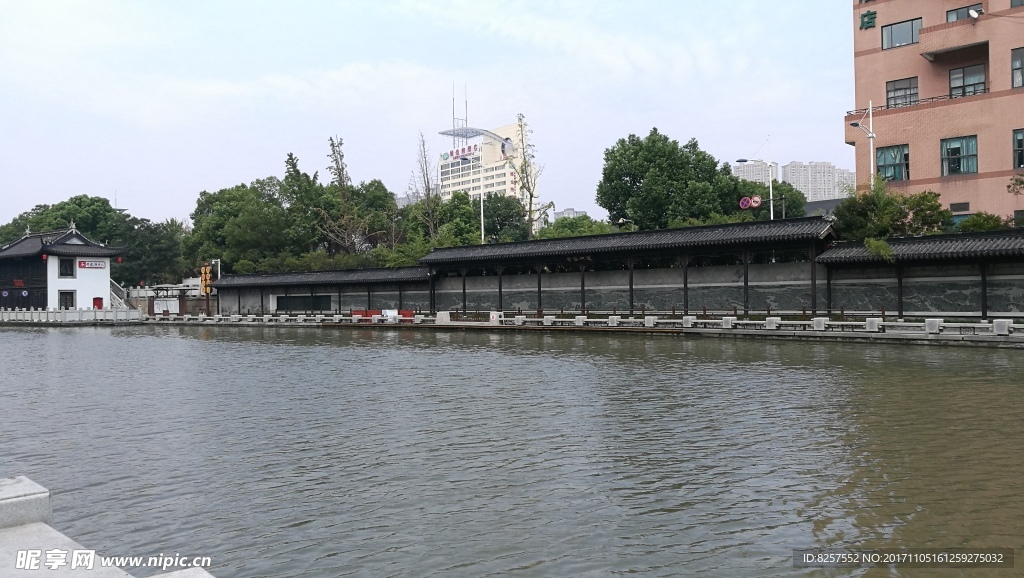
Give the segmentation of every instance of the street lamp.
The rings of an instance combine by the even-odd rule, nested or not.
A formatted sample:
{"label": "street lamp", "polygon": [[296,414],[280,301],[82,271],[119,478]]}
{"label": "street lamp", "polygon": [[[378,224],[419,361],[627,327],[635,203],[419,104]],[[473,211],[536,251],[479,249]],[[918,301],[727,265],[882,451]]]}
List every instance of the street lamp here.
{"label": "street lamp", "polygon": [[[876,160],[875,153],[875,141],[876,135],[873,130],[873,103],[869,100],[869,108],[860,121],[851,122],[849,126],[861,129],[867,136],[869,140],[870,150],[870,168],[871,166],[869,185],[874,182],[876,168],[875,165]],[[863,125],[864,117],[868,118],[869,123],[867,129]]]}
{"label": "street lamp", "polygon": [[[765,162],[768,166],[769,176],[769,192],[770,214],[770,220],[774,220],[774,210],[773,183],[774,179],[772,173],[772,165],[770,159],[771,155],[770,148],[770,135],[769,135],[765,142],[760,146],[765,146],[767,143],[767,154],[768,160]],[[747,159],[739,159],[735,162],[742,164],[750,161]],[[758,153],[755,150],[755,155]]]}

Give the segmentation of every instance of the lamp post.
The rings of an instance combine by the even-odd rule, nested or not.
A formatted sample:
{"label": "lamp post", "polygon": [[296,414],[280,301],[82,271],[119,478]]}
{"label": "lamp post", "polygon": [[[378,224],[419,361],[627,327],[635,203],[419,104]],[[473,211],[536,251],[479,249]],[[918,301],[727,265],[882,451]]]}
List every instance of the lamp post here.
{"label": "lamp post", "polygon": [[[849,126],[861,129],[867,136],[869,140],[870,168],[869,187],[874,181],[876,170],[875,141],[876,135],[873,130],[873,103],[869,100],[869,107],[867,111],[860,121],[851,122]],[[863,121],[866,116],[868,119],[868,128],[863,127]]]}
{"label": "lamp post", "polygon": [[[774,179],[770,157],[771,157],[770,138],[769,134],[767,140],[761,146],[767,145],[767,160],[765,161],[768,167],[769,176],[768,180],[769,192],[770,214],[770,220],[774,220],[774,210],[773,183]],[[749,159],[738,159],[736,163],[744,163],[749,162]],[[755,150],[755,155],[758,153]]]}

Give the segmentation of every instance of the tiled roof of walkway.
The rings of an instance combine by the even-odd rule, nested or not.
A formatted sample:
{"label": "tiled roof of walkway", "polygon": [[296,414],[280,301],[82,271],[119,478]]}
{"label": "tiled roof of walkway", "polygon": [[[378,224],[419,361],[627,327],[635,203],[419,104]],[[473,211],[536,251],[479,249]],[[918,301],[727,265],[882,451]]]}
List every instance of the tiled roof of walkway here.
{"label": "tiled roof of walkway", "polygon": [[770,250],[770,245],[827,239],[832,233],[832,221],[821,216],[795,219],[767,221],[600,235],[435,249],[419,261],[423,265],[541,260],[555,258],[609,254],[625,255],[668,250],[712,249],[729,247],[761,245]]}
{"label": "tiled roof of walkway", "polygon": [[[1024,228],[1004,231],[973,233],[963,233],[907,238],[888,239],[896,262],[932,261],[937,260],[970,260],[1012,257],[1024,257]],[[883,258],[869,252],[862,242],[839,242],[816,258],[819,263],[827,264],[886,263]]]}

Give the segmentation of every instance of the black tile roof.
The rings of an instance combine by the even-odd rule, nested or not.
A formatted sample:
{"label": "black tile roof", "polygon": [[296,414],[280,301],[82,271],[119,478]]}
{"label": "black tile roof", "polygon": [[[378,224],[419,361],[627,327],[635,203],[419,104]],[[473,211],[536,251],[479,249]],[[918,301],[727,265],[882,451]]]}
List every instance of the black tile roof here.
{"label": "black tile roof", "polygon": [[583,255],[618,254],[632,254],[677,249],[710,249],[742,245],[785,243],[826,239],[832,235],[832,221],[822,216],[781,220],[765,221],[627,233],[620,233],[566,238],[434,249],[419,262],[426,265],[497,261],[523,261]]}
{"label": "black tile roof", "polygon": [[390,269],[358,269],[335,271],[268,273],[241,275],[226,275],[210,284],[214,287],[226,289],[271,286],[347,285],[374,284],[389,284],[415,282],[427,282],[429,278],[429,271],[427,267],[403,267]]}
{"label": "black tile roof", "polygon": [[115,247],[108,247],[91,241],[74,228],[61,230],[38,233],[30,233],[15,241],[0,248],[0,258],[18,258],[39,256],[43,254],[59,256],[90,257],[113,257],[123,253],[123,248]]}
{"label": "black tile roof", "polygon": [[[1004,231],[973,233],[963,233],[907,238],[896,238],[887,240],[892,248],[896,262],[904,262],[946,260],[970,260],[1012,257],[1024,258],[1024,228]],[[862,242],[838,242],[816,258],[819,263],[831,264],[885,263],[884,259],[869,252]]]}

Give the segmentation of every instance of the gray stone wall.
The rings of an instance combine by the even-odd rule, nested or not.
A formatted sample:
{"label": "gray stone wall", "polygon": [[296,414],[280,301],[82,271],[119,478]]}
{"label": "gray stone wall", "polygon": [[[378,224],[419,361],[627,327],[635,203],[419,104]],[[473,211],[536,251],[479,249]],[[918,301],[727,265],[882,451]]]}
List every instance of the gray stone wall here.
{"label": "gray stone wall", "polygon": [[[981,280],[977,266],[946,267],[909,267],[904,270],[904,314],[914,316],[934,313],[978,315],[981,310]],[[811,266],[808,262],[749,265],[749,307],[752,312],[812,311],[811,288]],[[897,313],[898,309],[897,280],[894,266],[833,271],[832,311]],[[744,310],[742,265],[688,268],[688,308],[689,312]],[[684,311],[683,268],[640,269],[634,270],[634,295],[635,311]],[[629,271],[586,271],[585,276],[585,306],[589,311],[629,311]],[[989,311],[994,314],[1024,312],[1024,264],[993,265],[989,269]],[[584,304],[580,288],[580,272],[542,274],[542,303],[544,311],[578,312]],[[502,276],[504,310],[531,312],[538,308],[536,273]],[[466,279],[466,308],[470,311],[489,311],[498,309],[498,276],[471,276]],[[260,290],[256,289],[221,290],[221,313],[238,313],[241,296],[241,314],[260,314]],[[331,310],[367,309],[366,286],[357,286],[341,289],[313,287],[313,294],[331,295]],[[463,309],[462,277],[454,276],[436,279],[436,305],[439,310],[459,310]],[[370,309],[398,309],[398,286],[375,286],[370,296]],[[430,296],[427,284],[402,291],[402,309],[429,310]],[[827,311],[827,269],[817,265],[817,311]],[[267,313],[276,312],[276,296],[285,294],[282,288],[263,289],[263,303]],[[289,287],[288,295],[309,295],[310,287]]]}

